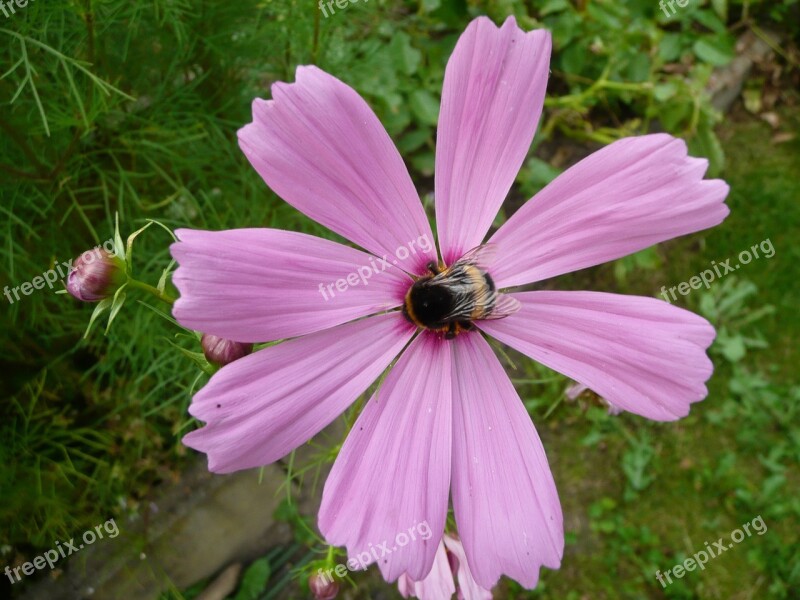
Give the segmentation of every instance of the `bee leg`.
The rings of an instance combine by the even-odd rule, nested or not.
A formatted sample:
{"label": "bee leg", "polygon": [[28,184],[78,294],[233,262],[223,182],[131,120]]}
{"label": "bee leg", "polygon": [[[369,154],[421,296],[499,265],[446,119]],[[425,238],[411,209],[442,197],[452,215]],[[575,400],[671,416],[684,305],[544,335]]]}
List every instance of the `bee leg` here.
{"label": "bee leg", "polygon": [[450,323],[445,334],[444,338],[448,340],[454,339],[458,333],[458,327],[457,323],[453,322],[454,323]]}
{"label": "bee leg", "polygon": [[459,321],[458,324],[461,330],[466,331],[472,331],[474,328],[474,324],[470,321]]}
{"label": "bee leg", "polygon": [[438,275],[441,271],[439,267],[438,263],[434,262],[435,261],[430,261],[426,266],[429,272],[430,272],[434,275]]}

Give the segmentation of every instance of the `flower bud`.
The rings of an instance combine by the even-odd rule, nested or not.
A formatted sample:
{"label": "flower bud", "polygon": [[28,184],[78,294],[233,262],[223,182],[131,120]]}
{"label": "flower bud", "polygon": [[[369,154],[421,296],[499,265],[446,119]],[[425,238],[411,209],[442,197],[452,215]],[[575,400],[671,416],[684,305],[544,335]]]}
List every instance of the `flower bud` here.
{"label": "flower bud", "polygon": [[334,581],[329,577],[319,572],[316,574],[312,574],[309,578],[308,582],[310,590],[315,600],[333,600],[337,596],[339,588],[338,583]]}
{"label": "flower bud", "polygon": [[581,396],[585,396],[596,404],[607,408],[609,415],[616,416],[623,412],[623,409],[597,394],[585,385],[575,382],[565,390],[565,395],[569,400],[574,401]]}
{"label": "flower bud", "polygon": [[66,287],[68,292],[77,299],[86,302],[96,302],[112,296],[126,281],[125,264],[122,259],[100,247],[96,247],[83,253],[73,262],[67,278]]}
{"label": "flower bud", "polygon": [[252,352],[253,344],[236,342],[222,338],[209,334],[202,334],[201,343],[204,355],[209,362],[220,366],[224,366],[249,354]]}

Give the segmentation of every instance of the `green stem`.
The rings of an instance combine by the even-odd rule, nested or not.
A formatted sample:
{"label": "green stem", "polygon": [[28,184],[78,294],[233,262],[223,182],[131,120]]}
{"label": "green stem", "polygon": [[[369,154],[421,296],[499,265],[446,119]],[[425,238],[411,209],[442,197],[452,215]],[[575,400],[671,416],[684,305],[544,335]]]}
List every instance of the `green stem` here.
{"label": "green stem", "polygon": [[132,278],[129,278],[127,284],[131,287],[140,289],[149,293],[165,303],[172,305],[175,301],[175,299],[154,287],[150,285]]}
{"label": "green stem", "polygon": [[334,559],[334,557],[335,547],[329,545],[328,548],[326,558],[326,563],[328,567],[335,566]]}

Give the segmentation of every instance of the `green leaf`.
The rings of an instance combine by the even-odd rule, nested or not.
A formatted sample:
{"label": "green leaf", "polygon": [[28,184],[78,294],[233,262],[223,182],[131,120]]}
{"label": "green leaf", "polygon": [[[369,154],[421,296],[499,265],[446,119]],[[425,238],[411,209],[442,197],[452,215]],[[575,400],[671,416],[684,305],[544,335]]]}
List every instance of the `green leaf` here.
{"label": "green leaf", "polygon": [[427,127],[413,130],[403,135],[397,142],[398,150],[404,155],[409,154],[417,150],[425,144],[428,139],[432,137],[432,131]]}
{"label": "green leaf", "polygon": [[674,132],[681,130],[683,124],[691,117],[692,111],[692,104],[687,101],[680,101],[680,97],[679,99],[665,105],[658,115],[665,131]]}
{"label": "green leaf", "polygon": [[423,12],[431,12],[440,8],[441,4],[441,0],[423,0],[421,1]]}
{"label": "green leaf", "polygon": [[627,280],[628,275],[636,270],[656,270],[661,264],[661,260],[654,246],[640,251],[631,255],[626,256],[618,260],[614,264],[614,274],[618,281],[623,282]]}
{"label": "green leaf", "polygon": [[425,176],[431,176],[434,174],[435,164],[435,156],[433,152],[428,151],[428,152],[419,153],[412,157],[411,161],[414,168]]}
{"label": "green leaf", "polygon": [[561,170],[552,166],[548,163],[535,157],[531,157],[525,163],[518,176],[518,180],[525,185],[526,192],[531,194],[543,188],[557,177],[561,172]]}
{"label": "green leaf", "polygon": [[738,335],[731,337],[723,338],[720,336],[719,342],[721,352],[726,359],[731,362],[737,362],[746,356],[746,349],[743,338]]}
{"label": "green leaf", "polygon": [[719,174],[725,166],[725,154],[719,139],[710,124],[706,123],[701,123],[695,136],[689,142],[689,147],[692,155],[704,156],[708,158],[710,163],[708,175],[713,177]]}
{"label": "green leaf", "polygon": [[638,53],[632,57],[627,69],[628,76],[628,80],[634,82],[643,82],[648,80],[650,75],[651,62],[649,57],[644,52]]}
{"label": "green leaf", "polygon": [[636,491],[641,491],[648,487],[655,479],[650,463],[655,455],[655,449],[645,440],[642,441],[636,440],[633,446],[626,450],[622,458],[622,469],[625,474],[632,489]]}
{"label": "green leaf", "polygon": [[665,82],[667,83],[657,84],[653,89],[653,95],[656,101],[663,102],[672,98],[676,95],[678,86],[675,82]]}
{"label": "green leaf", "polygon": [[271,574],[271,569],[269,561],[265,556],[253,562],[245,571],[238,591],[234,600],[257,600],[261,595],[265,588]]}
{"label": "green leaf", "polygon": [[390,51],[397,66],[400,71],[407,75],[412,75],[416,73],[421,62],[422,57],[422,53],[411,45],[411,38],[406,32],[398,32],[393,37],[390,47]]}
{"label": "green leaf", "polygon": [[658,46],[658,53],[660,58],[665,62],[670,62],[677,61],[680,57],[683,49],[682,36],[677,33],[667,33],[662,38]]}
{"label": "green leaf", "polygon": [[390,135],[395,135],[403,131],[408,127],[412,120],[410,112],[407,108],[401,106],[397,108],[390,109],[383,113],[383,117],[381,120]]}
{"label": "green leaf", "polygon": [[587,58],[590,54],[588,48],[581,42],[577,42],[567,47],[561,52],[560,61],[561,67],[564,72],[572,74],[581,74],[586,63]]}
{"label": "green leaf", "polygon": [[734,57],[734,46],[730,38],[724,37],[706,37],[695,42],[693,46],[693,51],[698,58],[707,63],[714,66],[723,66],[729,63]]}
{"label": "green leaf", "polygon": [[725,22],[713,12],[706,10],[701,10],[694,14],[695,19],[710,30],[718,34],[724,34],[727,30]]}
{"label": "green leaf", "polygon": [[570,3],[566,0],[547,0],[542,6],[539,10],[539,14],[543,17],[548,15],[566,10],[570,8]]}
{"label": "green leaf", "polygon": [[440,104],[438,99],[429,91],[422,89],[413,91],[410,97],[410,105],[412,113],[423,123],[434,126],[438,123],[439,108]]}
{"label": "green leaf", "polygon": [[547,17],[545,24],[547,29],[551,31],[556,48],[561,49],[565,48],[575,39],[583,39],[586,27],[585,21],[573,11],[569,10]]}
{"label": "green leaf", "polygon": [[594,3],[588,2],[586,10],[590,18],[611,31],[623,31],[626,26],[616,15],[612,14],[612,9],[611,5],[603,5],[599,3]]}

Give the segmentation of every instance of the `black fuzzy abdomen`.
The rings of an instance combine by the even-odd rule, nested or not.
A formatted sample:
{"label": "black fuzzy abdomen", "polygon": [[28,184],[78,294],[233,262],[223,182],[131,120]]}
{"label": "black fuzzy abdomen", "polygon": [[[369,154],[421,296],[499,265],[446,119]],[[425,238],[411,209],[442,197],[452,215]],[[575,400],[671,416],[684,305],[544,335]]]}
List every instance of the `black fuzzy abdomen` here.
{"label": "black fuzzy abdomen", "polygon": [[410,289],[404,309],[404,313],[410,317],[409,313],[413,313],[413,320],[418,324],[428,328],[438,328],[447,324],[449,315],[452,315],[456,300],[454,293],[445,286],[435,286],[425,285],[425,282],[418,282]]}

